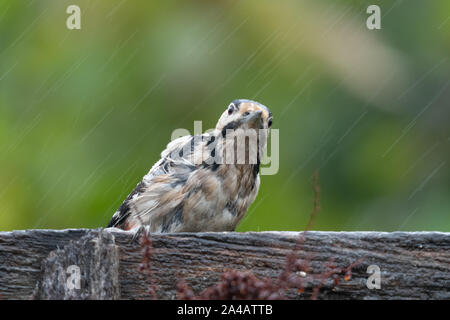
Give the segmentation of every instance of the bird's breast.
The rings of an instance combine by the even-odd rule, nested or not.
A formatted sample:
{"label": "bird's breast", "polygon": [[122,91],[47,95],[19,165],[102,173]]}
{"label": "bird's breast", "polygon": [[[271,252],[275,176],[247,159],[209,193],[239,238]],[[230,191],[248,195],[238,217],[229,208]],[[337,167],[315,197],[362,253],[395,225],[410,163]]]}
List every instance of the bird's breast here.
{"label": "bird's breast", "polygon": [[[254,176],[254,168],[249,165],[221,165],[214,170],[206,170],[198,172],[193,178],[191,190],[198,190],[187,199],[185,207],[186,213],[196,219],[193,224],[204,226],[209,231],[214,231],[233,230],[245,214],[248,208],[255,198],[259,188],[259,175]],[[187,185],[192,183],[188,180]]]}

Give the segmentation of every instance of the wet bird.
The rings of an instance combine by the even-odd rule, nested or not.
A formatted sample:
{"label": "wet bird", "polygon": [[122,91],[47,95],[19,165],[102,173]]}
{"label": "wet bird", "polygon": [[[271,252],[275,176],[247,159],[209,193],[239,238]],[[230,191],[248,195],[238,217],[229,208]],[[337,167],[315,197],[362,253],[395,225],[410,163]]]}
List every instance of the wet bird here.
{"label": "wet bird", "polygon": [[267,141],[272,121],[272,114],[266,106],[251,100],[239,99],[231,102],[219,119],[215,129],[211,132],[198,135],[181,137],[170,142],[161,154],[161,158],[143,178],[114,214],[107,226],[128,230],[146,226],[150,232],[167,233],[178,232],[233,231],[245,214],[257,195],[260,184],[260,163]]}

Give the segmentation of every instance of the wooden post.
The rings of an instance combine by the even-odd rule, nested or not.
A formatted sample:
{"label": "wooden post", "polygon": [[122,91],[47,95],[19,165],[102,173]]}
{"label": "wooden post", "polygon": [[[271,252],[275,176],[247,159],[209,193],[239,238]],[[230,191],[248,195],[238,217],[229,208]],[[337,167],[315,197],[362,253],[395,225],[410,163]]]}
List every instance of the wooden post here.
{"label": "wooden post", "polygon": [[[133,233],[112,229],[71,229],[67,230],[31,230],[0,232],[0,299],[152,299],[149,288],[154,285],[158,299],[177,299],[176,285],[181,278],[197,293],[218,282],[222,272],[233,269],[251,272],[260,278],[269,277],[275,280],[284,269],[287,255],[292,252],[301,233],[295,232],[279,232],[152,234],[151,283],[147,273],[138,270],[143,258],[142,246]],[[311,279],[302,292],[291,288],[286,293],[286,297],[292,299],[308,299],[317,283],[316,275],[323,273],[328,263],[333,259],[336,266],[345,267],[363,258],[353,269],[351,278],[335,284],[332,279],[324,279],[317,298],[322,299],[450,299],[450,233],[430,232],[311,232],[303,233],[303,241],[299,248],[297,256],[310,264],[309,270],[304,276]],[[366,269],[371,265],[377,265],[381,272],[380,289],[369,289],[366,284],[370,275]],[[79,290],[73,280],[73,268],[80,271]]]}

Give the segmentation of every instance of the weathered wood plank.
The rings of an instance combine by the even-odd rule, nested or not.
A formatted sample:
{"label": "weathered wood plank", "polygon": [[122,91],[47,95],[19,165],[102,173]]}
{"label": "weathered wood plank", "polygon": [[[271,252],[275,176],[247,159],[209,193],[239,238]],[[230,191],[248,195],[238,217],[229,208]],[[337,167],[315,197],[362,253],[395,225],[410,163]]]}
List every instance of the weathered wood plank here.
{"label": "weathered wood plank", "polygon": [[[143,259],[142,246],[133,238],[133,234],[115,229],[79,229],[74,230],[31,230],[7,232],[0,232],[0,299],[66,298],[79,299],[151,299],[149,277],[138,269]],[[392,233],[376,232],[306,232],[297,257],[309,261],[310,267],[306,276],[307,280],[315,275],[323,273],[328,262],[333,258],[336,266],[345,267],[364,257],[363,261],[353,268],[351,280],[341,282],[336,286],[331,279],[326,279],[317,298],[328,299],[450,299],[450,233],[430,232],[396,232]],[[219,280],[222,272],[232,269],[249,270],[259,277],[269,277],[275,279],[282,271],[286,263],[286,256],[292,251],[299,236],[298,232],[259,232],[231,233],[151,234],[153,246],[151,260],[152,280],[155,285],[158,298],[176,299],[176,285],[182,277],[198,293]],[[79,265],[82,275],[82,289],[76,292],[70,291],[64,287],[68,276],[63,271],[71,264]],[[366,272],[368,265],[378,265],[381,270],[381,289],[367,289],[366,282],[369,276]],[[287,298],[309,298],[312,288],[317,285],[317,280],[311,280],[302,294],[292,289],[287,292]]]}

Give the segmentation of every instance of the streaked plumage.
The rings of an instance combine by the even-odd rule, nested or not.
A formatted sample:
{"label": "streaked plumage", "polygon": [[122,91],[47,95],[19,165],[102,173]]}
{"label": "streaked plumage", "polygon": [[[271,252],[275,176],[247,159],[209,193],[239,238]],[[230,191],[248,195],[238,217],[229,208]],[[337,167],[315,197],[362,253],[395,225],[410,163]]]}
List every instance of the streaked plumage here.
{"label": "streaked plumage", "polygon": [[[122,204],[113,216],[108,226],[128,230],[147,224],[150,232],[188,232],[213,231],[230,231],[234,229],[256,197],[260,185],[259,170],[260,160],[266,145],[273,114],[264,106],[251,100],[234,100],[221,116],[213,132],[194,136],[185,136],[172,141],[161,154],[161,158],[153,167]],[[233,150],[239,160],[238,148],[243,146],[243,140],[247,148],[245,152],[245,164],[235,159],[229,163],[226,150]],[[258,134],[255,139],[240,140],[242,133],[239,129],[258,129]]]}

